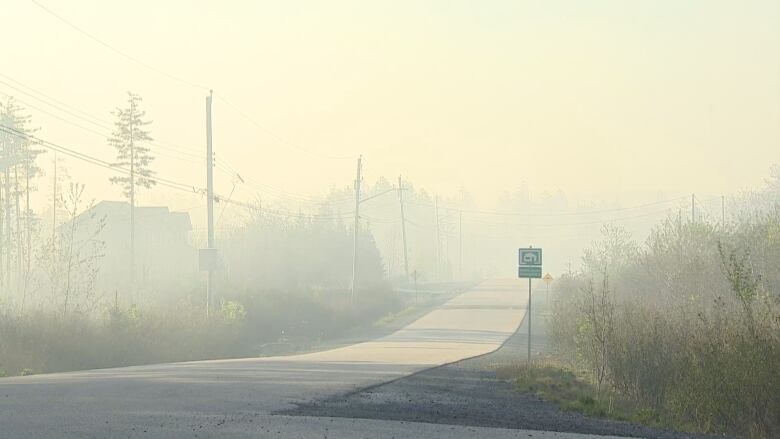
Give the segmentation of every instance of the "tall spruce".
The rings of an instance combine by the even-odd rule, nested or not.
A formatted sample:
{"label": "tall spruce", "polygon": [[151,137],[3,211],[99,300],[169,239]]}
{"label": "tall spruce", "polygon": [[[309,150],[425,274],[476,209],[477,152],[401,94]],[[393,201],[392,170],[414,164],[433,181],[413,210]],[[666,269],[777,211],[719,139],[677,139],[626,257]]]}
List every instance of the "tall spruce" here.
{"label": "tall spruce", "polygon": [[[4,103],[0,103],[0,119],[4,128],[1,134],[2,156],[0,169],[4,181],[0,189],[3,193],[3,217],[0,223],[0,240],[5,248],[4,255],[0,254],[0,263],[5,256],[4,274],[1,278],[9,288],[21,289],[23,294],[26,295],[31,268],[32,238],[34,225],[36,221],[30,206],[30,193],[35,190],[34,179],[41,174],[41,169],[37,166],[36,159],[43,151],[36,147],[36,140],[32,135],[38,130],[30,127],[31,118],[16,102],[13,97],[9,97]],[[15,221],[11,220],[11,214],[15,214]],[[16,260],[12,271],[12,258]],[[24,207],[20,199],[24,197]],[[10,285],[12,277],[15,285]],[[12,199],[14,203],[13,209],[11,205]]]}
{"label": "tall spruce", "polygon": [[120,185],[123,191],[123,195],[129,200],[130,208],[130,251],[128,288],[130,301],[135,301],[135,214],[136,192],[138,188],[148,189],[155,185],[154,174],[150,167],[154,159],[147,145],[153,140],[147,127],[152,121],[145,120],[146,112],[140,109],[142,98],[138,95],[128,91],[126,107],[116,109],[113,114],[116,118],[114,130],[108,140],[108,144],[117,150],[117,160],[114,166],[122,169],[125,174],[120,176],[114,176],[110,178],[111,183]]}

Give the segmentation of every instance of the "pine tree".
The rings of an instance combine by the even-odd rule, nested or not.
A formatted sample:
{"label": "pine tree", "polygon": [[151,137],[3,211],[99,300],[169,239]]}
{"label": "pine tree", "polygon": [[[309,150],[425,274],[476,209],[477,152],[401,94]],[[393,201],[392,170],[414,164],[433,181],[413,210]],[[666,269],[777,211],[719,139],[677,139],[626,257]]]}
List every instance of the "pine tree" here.
{"label": "pine tree", "polygon": [[117,108],[113,114],[116,118],[114,131],[108,139],[108,144],[117,150],[117,162],[113,165],[127,171],[127,175],[110,177],[111,183],[121,185],[124,195],[130,202],[130,234],[129,289],[130,299],[133,301],[135,273],[135,203],[136,191],[138,187],[149,189],[157,183],[153,178],[154,172],[149,168],[154,159],[148,146],[149,142],[153,140],[149,131],[145,128],[152,122],[145,120],[146,112],[140,109],[141,97],[128,91],[127,107],[123,108]]}
{"label": "pine tree", "polygon": [[[36,143],[32,135],[37,129],[30,128],[31,119],[15,101],[12,96],[5,103],[0,105],[2,124],[4,128],[2,143],[3,178],[4,206],[4,239],[0,238],[5,245],[6,269],[4,277],[10,287],[12,248],[11,198],[14,199],[16,234],[15,256],[16,260],[16,280],[21,282],[25,294],[30,271],[30,261],[32,242],[34,216],[30,207],[30,194],[34,189],[34,178],[42,173],[36,162],[37,156],[44,151],[35,148]],[[24,197],[24,211],[22,212],[20,197]],[[12,190],[11,185],[12,175],[14,184]]]}

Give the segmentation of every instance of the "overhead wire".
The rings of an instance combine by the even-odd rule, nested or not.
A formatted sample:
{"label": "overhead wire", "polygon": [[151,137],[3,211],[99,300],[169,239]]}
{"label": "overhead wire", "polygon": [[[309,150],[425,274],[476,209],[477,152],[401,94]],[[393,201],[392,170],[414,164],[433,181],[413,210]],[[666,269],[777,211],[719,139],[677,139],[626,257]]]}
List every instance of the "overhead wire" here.
{"label": "overhead wire", "polygon": [[[130,170],[85,153],[80,152],[74,149],[41,138],[0,123],[0,132],[2,132],[33,141],[38,145],[51,150],[55,150],[66,155],[103,168],[126,175],[130,175]],[[349,218],[354,212],[346,212],[340,215],[322,215],[300,212],[296,213],[277,209],[262,208],[263,212],[278,216],[305,218],[316,220],[341,220]],[[158,176],[143,176],[145,178],[153,181],[157,184],[178,190],[202,195],[206,194],[206,189]],[[215,193],[215,202],[221,202],[255,210],[258,207],[250,203],[233,200]]]}
{"label": "overhead wire", "polygon": [[[59,14],[37,0],[31,0],[36,6],[74,30],[109,50],[120,56],[149,70],[175,81],[197,88],[204,90],[211,90],[211,88],[201,84],[183,78],[156,67],[119,49],[77,25],[60,14]],[[330,159],[351,159],[351,156],[337,156],[320,153],[290,141],[279,135],[250,116],[243,110],[224,96],[218,93],[216,97],[224,103],[243,118],[275,139],[282,144],[319,158]],[[228,165],[227,172],[231,172],[236,175],[239,175],[237,171]],[[296,198],[305,198],[298,195]],[[281,194],[286,192],[278,190]],[[285,195],[291,195],[289,192]]]}
{"label": "overhead wire", "polygon": [[[28,107],[83,130],[99,136],[109,136],[113,128],[106,122],[96,122],[78,114],[73,111],[65,109],[42,99],[31,94],[20,91],[22,93],[34,99],[71,116],[91,124],[103,130],[99,132],[92,128],[90,128],[51,112],[22,99],[5,92],[0,93],[7,97],[10,97]],[[170,151],[174,153],[190,157],[187,160],[191,162],[196,162],[191,158],[197,158],[199,163],[204,159],[203,155],[194,153],[180,148],[175,148],[153,140],[148,143],[157,149],[155,152],[168,157],[177,158],[169,153],[160,153],[159,149]],[[1,79],[0,83],[5,84]],[[101,120],[93,117],[96,120]]]}
{"label": "overhead wire", "polygon": [[[85,131],[98,136],[108,136],[112,128],[108,122],[89,113],[72,106],[24,84],[0,72],[0,76],[13,83],[0,80],[1,84],[66,114],[90,124],[97,128],[106,131],[100,131],[83,125],[51,112],[15,96],[14,99],[28,107]],[[205,155],[194,153],[191,149],[183,147],[170,147],[158,141],[151,141],[151,145],[156,147],[155,153],[165,157],[201,164],[205,161]],[[252,185],[271,191],[276,192],[278,197],[284,197],[292,199],[297,202],[306,202],[314,204],[321,204],[324,200],[279,189],[273,186],[253,181]],[[215,154],[215,166],[231,177],[238,177],[245,184],[248,177],[243,176],[220,155]],[[341,202],[345,200],[328,200],[332,203]],[[12,95],[0,91],[0,94],[11,97]],[[161,149],[171,151],[172,153],[160,151]],[[187,157],[175,155],[180,154]]]}
{"label": "overhead wire", "polygon": [[[51,150],[55,150],[69,156],[122,174],[129,175],[130,170],[112,163],[85,153],[82,153],[74,149],[52,142],[3,124],[0,124],[0,131],[22,138],[34,141],[38,145]],[[176,189],[198,193],[195,187],[187,184],[178,182],[173,180],[157,176],[144,176],[144,178],[151,180],[158,184]]]}
{"label": "overhead wire", "polygon": [[[686,196],[679,197],[631,206],[616,208],[588,211],[549,213],[534,213],[514,212],[472,209],[462,209],[454,207],[440,205],[439,208],[448,210],[461,211],[465,213],[481,214],[501,216],[534,217],[550,217],[579,216],[592,215],[617,212],[637,209],[675,202],[687,198]],[[412,201],[408,201],[409,204],[434,208],[435,204]]]}
{"label": "overhead wire", "polygon": [[234,104],[221,94],[215,93],[215,96],[224,103],[236,113],[244,119],[284,145],[310,155],[316,158],[334,160],[350,160],[356,158],[352,156],[341,156],[325,154],[317,152],[309,148],[306,148],[277,134],[272,130],[263,125],[258,122],[243,110]]}
{"label": "overhead wire", "polygon": [[[110,132],[97,130],[80,124],[56,114],[18,98],[13,98],[28,107],[80,129],[100,137],[106,137],[110,135]],[[187,157],[183,157],[156,150],[155,153],[162,156],[192,163],[196,163],[203,164],[205,157],[192,154],[187,154],[199,158],[193,159]],[[238,173],[223,160],[217,160],[214,164],[228,175],[242,177]],[[262,185],[264,187],[273,189],[291,198],[295,198],[298,201],[305,201],[314,202],[315,200],[301,196],[296,195],[282,190],[275,189],[269,185]],[[104,129],[108,130],[107,126],[99,124],[94,124]],[[12,96],[4,92],[0,91],[0,94],[7,96]],[[73,113],[65,111],[69,114]],[[155,143],[149,142],[153,145]]]}
{"label": "overhead wire", "polygon": [[60,15],[36,0],[30,1],[47,13],[88,38],[111,51],[147,69],[170,79],[189,86],[203,90],[209,90],[210,87],[187,80],[155,67],[117,48],[78,26],[69,20]]}
{"label": "overhead wire", "polygon": [[[671,211],[670,207],[662,210],[658,210],[637,215],[625,217],[616,217],[598,220],[590,221],[567,223],[502,223],[488,222],[473,218],[468,219],[468,222],[475,222],[495,226],[518,227],[554,227],[577,226],[589,225],[606,224],[613,222],[618,222],[654,216],[663,213],[668,213]],[[464,217],[464,222],[467,221]]]}
{"label": "overhead wire", "polygon": [[[111,51],[149,70],[175,81],[203,90],[211,90],[211,88],[195,82],[187,80],[151,65],[138,58],[131,55],[119,49],[80,27],[56,12],[36,0],[30,1],[47,13],[81,34]],[[319,158],[339,160],[355,158],[350,156],[339,156],[320,153],[308,148],[303,147],[296,143],[289,141],[258,122],[244,111],[225,97],[218,93],[217,97],[239,115],[281,143],[287,146],[298,150]]]}
{"label": "overhead wire", "polygon": [[[209,87],[185,79],[153,66],[119,49],[88,32],[36,0],[31,0],[36,6],[76,31],[118,55],[139,65],[151,71],[183,84],[203,90],[209,90]],[[239,115],[281,143],[287,146],[319,158],[343,160],[354,158],[350,156],[338,156],[323,154],[290,141],[277,134],[258,122],[225,97],[218,93],[218,98]],[[579,216],[622,211],[650,206],[679,200],[683,197],[675,199],[662,201],[631,207],[583,212],[572,212],[552,214],[532,214],[516,212],[507,212],[467,209],[461,209],[466,213],[508,216],[542,217],[575,215]],[[37,139],[51,148],[59,147],[65,153],[86,161],[93,160],[96,165],[107,167],[116,171],[120,169],[110,163],[37,138],[33,135],[31,138]],[[302,200],[308,200],[313,203],[318,203],[316,199],[310,197],[297,195],[268,185],[253,183],[256,185],[289,196],[295,196]],[[224,172],[238,175],[238,172],[223,161],[226,166],[220,166]],[[168,180],[169,184],[195,188],[190,186]],[[156,176],[155,181],[164,182],[166,181]],[[420,204],[411,201],[410,204]],[[88,123],[95,124],[94,120]],[[99,123],[100,119],[95,118]],[[604,221],[596,221],[600,223]]]}

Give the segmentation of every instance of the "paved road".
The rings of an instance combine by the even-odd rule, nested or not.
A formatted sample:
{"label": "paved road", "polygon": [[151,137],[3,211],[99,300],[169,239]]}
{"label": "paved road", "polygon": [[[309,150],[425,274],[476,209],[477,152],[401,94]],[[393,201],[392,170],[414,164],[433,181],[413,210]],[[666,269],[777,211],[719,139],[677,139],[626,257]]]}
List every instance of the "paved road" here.
{"label": "paved road", "polygon": [[276,415],[278,411],[294,407],[296,403],[313,401],[337,394],[344,394],[392,380],[423,369],[494,351],[514,332],[525,314],[522,286],[518,281],[490,281],[458,296],[401,330],[382,338],[332,350],[293,356],[190,362],[0,379],[0,438],[221,437],[298,437],[305,438],[426,437],[582,437],[577,435],[389,421]]}

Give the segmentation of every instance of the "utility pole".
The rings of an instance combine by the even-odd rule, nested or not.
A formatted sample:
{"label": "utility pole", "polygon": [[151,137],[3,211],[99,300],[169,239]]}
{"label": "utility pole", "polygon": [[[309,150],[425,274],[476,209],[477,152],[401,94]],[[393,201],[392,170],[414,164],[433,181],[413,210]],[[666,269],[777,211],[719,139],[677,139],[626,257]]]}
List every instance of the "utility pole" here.
{"label": "utility pole", "polygon": [[[4,248],[3,242],[5,222],[4,219],[4,212],[0,212],[0,290],[4,286],[6,279],[3,267],[3,258],[4,254],[10,254],[10,251],[6,248]],[[0,203],[4,202],[3,201],[3,190],[0,186]],[[4,144],[2,151],[7,151]],[[7,160],[7,158],[0,158],[0,160]]]}
{"label": "utility pole", "polygon": [[[211,253],[215,252],[214,231],[214,200],[213,177],[213,158],[212,135],[212,101],[213,91],[210,91],[210,95],[206,97],[206,124],[207,146],[207,245]],[[208,318],[210,312],[211,304],[216,294],[214,267],[212,263],[208,268],[207,279],[206,304],[206,313]]]}
{"label": "utility pole", "polygon": [[25,251],[24,272],[23,299],[26,298],[27,289],[29,281],[29,277],[30,269],[32,245],[31,238],[31,222],[30,199],[30,155],[29,145],[25,150],[25,229],[26,247]]}
{"label": "utility pole", "polygon": [[357,289],[356,283],[358,263],[358,245],[359,223],[360,188],[361,184],[362,155],[358,157],[357,164],[356,180],[354,185],[355,193],[355,209],[354,232],[353,255],[353,263],[351,289],[351,300],[354,301]]}
{"label": "utility pole", "polygon": [[695,194],[692,194],[691,197],[691,221],[692,223],[695,222]]}
{"label": "utility pole", "polygon": [[[11,258],[12,240],[11,225],[10,186],[10,172],[8,166],[5,170],[5,180],[4,184],[5,192],[5,206],[6,248],[6,275],[5,277],[9,291],[12,284],[11,275]],[[10,158],[10,153],[6,156]],[[9,148],[6,144],[6,150]]]}
{"label": "utility pole", "polygon": [[130,268],[130,279],[129,281],[130,301],[133,305],[135,301],[135,267],[135,178],[134,173],[135,159],[133,133],[133,118],[135,114],[135,103],[131,98],[131,104],[129,122],[130,163],[130,242],[130,260],[129,264]]}
{"label": "utility pole", "polygon": [[462,210],[459,210],[459,269],[458,267],[459,273],[459,280],[462,281],[463,279],[463,270],[462,247]]}
{"label": "utility pole", "polygon": [[[0,291],[5,283],[5,274],[3,268],[3,258],[4,254],[3,235],[5,225],[4,224],[4,213],[0,211]],[[3,194],[3,190],[0,186],[0,204],[2,204]]]}
{"label": "utility pole", "polygon": [[403,193],[402,180],[399,174],[398,181],[398,192],[400,205],[401,223],[403,244],[404,258],[405,279],[408,283],[409,277],[408,255],[407,238],[405,224],[404,206],[403,197]]}
{"label": "utility pole", "polygon": [[413,273],[414,286],[415,294],[415,304],[416,306],[419,302],[418,281],[418,275],[417,270],[414,270]]}
{"label": "utility pole", "polygon": [[435,260],[435,264],[436,274],[440,281],[441,279],[441,274],[440,270],[441,264],[441,250],[440,227],[439,213],[438,200],[438,194],[435,198],[435,210],[436,232]]}
{"label": "utility pole", "polygon": [[55,245],[56,241],[56,220],[57,198],[57,151],[54,151],[54,155],[53,186],[53,191],[52,220],[53,218],[52,227],[52,249],[53,255],[56,254],[56,249]]}

